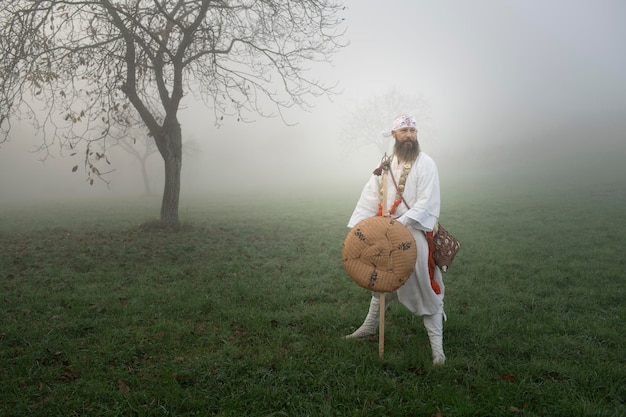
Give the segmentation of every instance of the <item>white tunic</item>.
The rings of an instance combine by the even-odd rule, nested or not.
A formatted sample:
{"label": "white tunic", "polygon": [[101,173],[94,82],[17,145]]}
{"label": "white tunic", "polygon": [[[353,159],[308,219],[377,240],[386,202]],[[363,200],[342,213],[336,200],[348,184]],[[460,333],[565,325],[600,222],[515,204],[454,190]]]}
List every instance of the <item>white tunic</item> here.
{"label": "white tunic", "polygon": [[[441,294],[436,294],[431,287],[428,269],[428,244],[423,231],[432,231],[435,226],[440,214],[440,193],[438,171],[436,164],[428,155],[421,152],[413,164],[407,176],[403,197],[411,208],[402,203],[398,206],[392,217],[396,218],[412,232],[417,245],[417,257],[415,270],[404,285],[395,292],[394,296],[413,313],[419,315],[430,315],[443,312],[443,301],[445,290],[440,269],[435,266],[435,278],[441,289]],[[383,176],[372,175],[363,190],[348,224],[350,228],[362,220],[376,215],[380,198],[380,189]],[[386,210],[391,208],[396,198],[396,190],[391,174],[386,176],[387,197]],[[400,179],[404,165],[394,157],[390,168],[397,184]]]}

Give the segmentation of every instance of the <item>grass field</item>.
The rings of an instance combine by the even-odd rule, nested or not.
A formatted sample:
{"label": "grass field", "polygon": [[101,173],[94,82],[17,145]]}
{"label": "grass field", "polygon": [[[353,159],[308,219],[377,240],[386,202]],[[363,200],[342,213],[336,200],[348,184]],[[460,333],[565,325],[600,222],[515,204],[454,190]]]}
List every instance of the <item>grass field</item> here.
{"label": "grass field", "polygon": [[445,193],[442,223],[462,241],[462,251],[446,276],[445,345],[448,361],[444,367],[432,367],[427,337],[420,320],[396,303],[387,315],[385,359],[378,359],[377,342],[347,341],[340,338],[362,323],[370,295],[351,281],[341,268],[341,245],[347,232],[345,225],[357,198],[280,199],[281,204],[217,198],[213,202],[187,201],[180,211],[184,226],[179,232],[164,232],[150,223],[157,201],[116,202],[3,209],[0,219],[0,416],[613,416],[626,416],[626,290],[626,191],[620,183],[583,187],[524,189],[463,188]]}

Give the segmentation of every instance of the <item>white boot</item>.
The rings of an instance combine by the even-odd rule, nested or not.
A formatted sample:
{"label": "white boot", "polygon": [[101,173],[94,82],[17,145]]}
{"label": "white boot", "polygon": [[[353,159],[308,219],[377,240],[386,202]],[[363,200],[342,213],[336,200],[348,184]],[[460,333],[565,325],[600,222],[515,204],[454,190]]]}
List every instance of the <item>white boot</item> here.
{"label": "white boot", "polygon": [[432,352],[433,365],[443,365],[446,359],[443,348],[443,313],[438,313],[434,315],[427,315],[423,316],[423,322],[428,334]]}
{"label": "white boot", "polygon": [[379,319],[380,309],[379,298],[378,294],[372,296],[368,313],[363,323],[356,331],[351,334],[344,337],[345,339],[364,338],[370,337],[375,335],[379,324]]}

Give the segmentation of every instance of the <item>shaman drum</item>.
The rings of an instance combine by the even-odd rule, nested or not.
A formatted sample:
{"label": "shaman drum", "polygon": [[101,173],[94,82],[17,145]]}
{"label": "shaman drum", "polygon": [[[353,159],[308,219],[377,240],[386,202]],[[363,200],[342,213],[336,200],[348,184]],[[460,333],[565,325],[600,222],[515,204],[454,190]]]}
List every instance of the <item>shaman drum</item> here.
{"label": "shaman drum", "polygon": [[359,286],[374,292],[390,292],[394,291],[403,285],[414,270],[417,257],[417,245],[411,233],[404,225],[389,217],[373,217],[364,220],[355,225],[348,234],[344,242],[342,252],[343,264],[348,274]]}

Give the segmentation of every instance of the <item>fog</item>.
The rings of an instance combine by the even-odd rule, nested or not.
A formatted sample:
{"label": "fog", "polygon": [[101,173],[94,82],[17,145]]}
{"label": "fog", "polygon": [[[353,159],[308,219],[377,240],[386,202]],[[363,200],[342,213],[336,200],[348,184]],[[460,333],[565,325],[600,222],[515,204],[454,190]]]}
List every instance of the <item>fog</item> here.
{"label": "fog", "polygon": [[[428,109],[428,129],[420,129],[419,139],[423,150],[437,160],[443,185],[490,179],[515,182],[540,174],[557,182],[573,178],[600,183],[626,177],[621,161],[626,153],[626,27],[620,22],[626,14],[626,3],[620,0],[442,1],[410,0],[398,1],[350,0],[345,2],[346,39],[351,44],[338,52],[331,65],[314,65],[315,76],[330,84],[338,83],[338,96],[310,101],[313,107],[309,112],[291,109],[285,113],[285,120],[256,118],[255,122],[245,123],[227,119],[222,126],[216,128],[212,111],[189,97],[180,115],[184,140],[193,144],[193,152],[184,154],[181,205],[192,196],[210,196],[225,192],[237,194],[253,191],[269,196],[290,191],[344,193],[355,197],[382,155],[375,146],[355,148],[342,145],[340,136],[350,116],[364,100],[394,90],[421,97]],[[109,156],[115,170],[107,177],[110,185],[97,181],[90,187],[82,170],[70,172],[80,159],[60,156],[53,146],[52,156],[41,162],[41,155],[33,151],[40,140],[32,128],[22,124],[12,132],[11,141],[0,146],[0,199],[7,204],[48,200],[54,198],[92,198],[104,196],[141,196],[144,190],[138,163],[122,151],[111,149]],[[162,164],[158,154],[150,159],[151,187],[157,196],[162,190]],[[391,109],[399,115],[407,109]]]}

